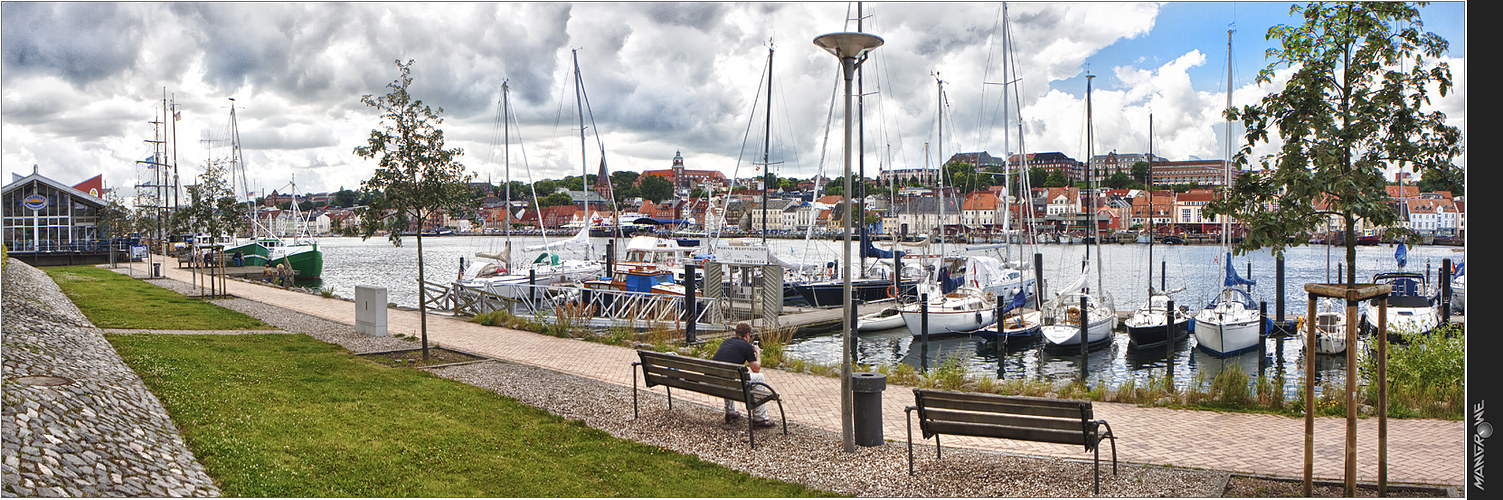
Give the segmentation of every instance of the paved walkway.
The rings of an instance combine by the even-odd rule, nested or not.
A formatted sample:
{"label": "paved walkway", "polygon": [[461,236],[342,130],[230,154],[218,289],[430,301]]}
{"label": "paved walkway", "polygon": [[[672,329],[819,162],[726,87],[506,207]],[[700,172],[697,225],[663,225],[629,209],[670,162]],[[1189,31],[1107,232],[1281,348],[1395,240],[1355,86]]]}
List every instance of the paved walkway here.
{"label": "paved walkway", "polygon": [[[1096,403],[1096,416],[1108,421],[1118,437],[1119,458],[1126,462],[1200,468],[1292,478],[1303,476],[1304,419],[1272,415],[1148,408],[1118,403]],[[481,325],[440,313],[428,314],[429,341],[452,348],[613,383],[629,389],[633,383],[632,362],[637,359],[633,349]],[[1460,421],[1392,419],[1388,421],[1388,481],[1403,484],[1462,485],[1465,480],[1465,423]],[[784,396],[788,418],[800,424],[840,432],[839,379],[767,369],[767,380]],[[348,324],[355,323],[355,306],[349,301],[232,280],[228,286],[230,294]],[[1315,431],[1314,474],[1317,479],[1342,480],[1344,467],[1345,418],[1317,418]],[[1076,446],[946,436],[945,445],[1040,456],[1089,460],[1089,455]],[[902,445],[907,434],[904,407],[912,403],[910,388],[889,385],[883,396],[884,438]],[[1377,481],[1377,418],[1358,419],[1357,480],[1368,483]],[[388,309],[389,333],[417,335],[420,329],[418,312]],[[680,392],[674,396],[718,408],[721,400]],[[187,270],[163,269],[167,278],[189,281]]]}

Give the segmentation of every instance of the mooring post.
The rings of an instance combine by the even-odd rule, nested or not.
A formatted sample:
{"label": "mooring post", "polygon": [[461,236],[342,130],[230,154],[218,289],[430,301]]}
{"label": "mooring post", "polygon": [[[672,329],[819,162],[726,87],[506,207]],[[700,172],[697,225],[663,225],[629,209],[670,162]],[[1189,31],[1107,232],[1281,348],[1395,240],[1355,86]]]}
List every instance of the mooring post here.
{"label": "mooring post", "polygon": [[529,294],[528,293],[530,312],[536,311],[536,269],[529,269],[529,275],[528,280],[529,288],[528,286]]}
{"label": "mooring post", "polygon": [[1165,349],[1166,355],[1166,381],[1172,388],[1175,359],[1175,343],[1174,336],[1178,333],[1174,330],[1175,308],[1175,303],[1171,298],[1166,305],[1166,345]]}
{"label": "mooring post", "polygon": [[921,316],[921,371],[927,372],[927,360],[929,333],[928,330],[929,302],[927,293],[920,294],[921,302],[920,308]]}
{"label": "mooring post", "polygon": [[604,258],[606,265],[606,277],[609,278],[613,277],[614,259],[614,240],[606,240],[606,248]]}
{"label": "mooring post", "polygon": [[1079,315],[1078,319],[1079,327],[1079,334],[1080,354],[1079,358],[1080,372],[1080,380],[1084,384],[1088,375],[1087,360],[1087,347],[1088,341],[1087,337],[1089,318],[1089,313],[1087,309],[1087,297],[1081,296],[1079,304]]}
{"label": "mooring post", "polygon": [[1260,313],[1258,346],[1259,356],[1258,373],[1259,377],[1264,376],[1266,363],[1266,339],[1268,335],[1268,330],[1267,305],[1266,301],[1259,301],[1259,308]]}
{"label": "mooring post", "polygon": [[1442,325],[1447,325],[1450,321],[1451,287],[1451,259],[1447,258],[1443,258],[1441,268],[1438,274],[1438,279],[1440,295],[1441,315],[1440,319]]}
{"label": "mooring post", "polygon": [[1284,313],[1285,312],[1284,279],[1285,262],[1283,256],[1279,255],[1276,259],[1276,284],[1278,292],[1276,296],[1275,307],[1276,309],[1275,316],[1282,330],[1285,318]]}
{"label": "mooring post", "polygon": [[[1004,376],[1005,366],[1004,356],[1006,351],[1006,345],[1007,337],[1004,331],[1004,315],[1005,311],[1003,301],[998,299],[994,325],[997,332],[996,345],[995,349],[998,363],[997,377],[998,381],[1002,380]],[[1016,293],[1026,293],[1026,290],[1021,290]]]}
{"label": "mooring post", "polygon": [[685,316],[685,344],[689,345],[697,343],[696,333],[697,333],[696,321],[698,313],[697,308],[695,271],[697,266],[693,264],[685,264],[684,292]]}

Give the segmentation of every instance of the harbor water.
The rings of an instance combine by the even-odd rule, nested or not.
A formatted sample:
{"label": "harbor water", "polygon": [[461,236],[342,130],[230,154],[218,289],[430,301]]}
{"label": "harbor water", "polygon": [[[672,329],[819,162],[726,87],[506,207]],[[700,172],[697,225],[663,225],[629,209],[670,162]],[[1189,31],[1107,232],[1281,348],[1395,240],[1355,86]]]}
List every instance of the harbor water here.
{"label": "harbor water", "polygon": [[[935,369],[947,361],[960,364],[973,376],[1074,381],[1080,373],[1078,352],[1051,353],[1036,343],[1002,347],[972,335],[931,337],[927,349],[904,328],[883,332],[861,333],[857,339],[857,362],[874,365],[905,363],[918,368]],[[1131,311],[1147,299],[1151,265],[1153,287],[1184,288],[1173,296],[1176,303],[1198,310],[1219,291],[1226,258],[1221,247],[1200,245],[1152,245],[1152,265],[1147,244],[1107,244],[1089,247],[1092,259],[1101,259],[1100,286],[1113,296],[1117,311]],[[408,235],[399,248],[384,238],[320,238],[325,264],[322,279],[303,285],[331,290],[340,297],[353,297],[356,285],[384,287],[395,304],[415,308],[418,288],[416,238]],[[1268,317],[1278,319],[1277,298],[1282,292],[1284,319],[1305,316],[1308,300],[1303,284],[1338,282],[1338,266],[1345,266],[1345,248],[1309,245],[1285,249],[1283,291],[1278,290],[1275,257],[1266,249],[1231,258],[1238,273],[1255,281],[1253,300],[1267,302]],[[1285,374],[1285,395],[1294,396],[1303,374],[1302,337],[1269,337],[1262,353],[1255,350],[1221,359],[1194,347],[1193,335],[1173,348],[1176,386],[1213,379],[1218,372],[1236,364],[1245,373]],[[1141,387],[1151,375],[1162,378],[1166,362],[1165,347],[1141,351],[1128,346],[1126,334],[1119,331],[1111,345],[1088,351],[1086,373],[1093,386],[1102,381],[1113,387],[1133,379]],[[1079,276],[1088,246],[1055,244],[983,250],[967,249],[965,244],[946,244],[942,253],[988,255],[1032,263],[1034,252],[1042,255],[1045,295]],[[446,284],[459,276],[461,259],[472,264],[478,252],[500,252],[507,240],[500,236],[445,236],[423,238],[425,279]],[[788,260],[824,263],[838,260],[842,242],[828,240],[768,239],[769,246]],[[839,333],[797,337],[784,349],[788,357],[821,364],[839,364],[842,357]],[[1406,271],[1427,273],[1433,283],[1444,258],[1460,264],[1466,256],[1460,247],[1422,246],[1409,248]],[[1370,281],[1374,273],[1398,271],[1393,245],[1357,247],[1358,282]],[[1340,386],[1345,369],[1345,357],[1317,355],[1318,375]],[[564,258],[598,258],[604,253],[608,238],[592,238],[590,248],[561,250]],[[515,261],[529,263],[538,252],[522,252],[525,246],[543,244],[542,237],[512,237]],[[1097,286],[1095,262],[1090,264],[1091,286]]]}

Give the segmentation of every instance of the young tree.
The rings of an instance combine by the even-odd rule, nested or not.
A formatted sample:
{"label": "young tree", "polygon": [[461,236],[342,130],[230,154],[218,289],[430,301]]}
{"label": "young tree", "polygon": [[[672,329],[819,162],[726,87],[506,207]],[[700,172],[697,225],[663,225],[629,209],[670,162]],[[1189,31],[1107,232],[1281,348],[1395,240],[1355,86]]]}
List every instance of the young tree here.
{"label": "young tree", "polygon": [[1296,5],[1291,11],[1304,21],[1303,25],[1270,27],[1267,37],[1279,43],[1267,52],[1274,61],[1256,77],[1259,83],[1271,83],[1282,67],[1292,70],[1287,85],[1253,105],[1228,110],[1228,117],[1246,125],[1246,142],[1233,159],[1239,165],[1247,164],[1255,145],[1273,142],[1269,135],[1277,133],[1279,150],[1261,160],[1272,173],[1264,177],[1242,172],[1225,198],[1209,204],[1207,213],[1234,215],[1250,229],[1238,252],[1270,246],[1277,255],[1292,241],[1303,242],[1332,216],[1344,222],[1348,284],[1356,280],[1356,223],[1360,218],[1377,227],[1388,227],[1391,234],[1405,233],[1384,189],[1386,168],[1407,166],[1444,175],[1460,170],[1451,162],[1460,152],[1460,131],[1444,124],[1444,114],[1429,108],[1431,89],[1443,96],[1453,87],[1448,64],[1433,61],[1446,51],[1449,43],[1433,33],[1423,32],[1417,8],[1413,4],[1383,2]]}
{"label": "young tree", "polygon": [[[362,183],[363,190],[381,192],[362,213],[360,232],[363,240],[385,229],[392,243],[400,247],[407,220],[427,221],[435,213],[460,210],[472,200],[473,193],[468,184],[474,177],[455,159],[463,153],[461,148],[445,148],[443,131],[437,127],[441,122],[442,108],[432,108],[410,95],[412,59],[404,63],[398,60],[399,78],[387,85],[388,93],[382,96],[364,95],[360,101],[380,112],[381,128],[373,129],[364,146],[355,147],[354,153],[361,158],[378,160],[378,167],[371,177]],[[425,361],[429,358],[426,322],[426,304],[419,300],[422,352]],[[421,283],[424,279],[422,235],[420,229],[417,234],[418,278]],[[389,211],[399,216],[386,217]]]}
{"label": "young tree", "polygon": [[674,187],[672,183],[666,179],[658,176],[650,176],[640,180],[638,187],[638,193],[642,197],[656,203],[674,196]]}

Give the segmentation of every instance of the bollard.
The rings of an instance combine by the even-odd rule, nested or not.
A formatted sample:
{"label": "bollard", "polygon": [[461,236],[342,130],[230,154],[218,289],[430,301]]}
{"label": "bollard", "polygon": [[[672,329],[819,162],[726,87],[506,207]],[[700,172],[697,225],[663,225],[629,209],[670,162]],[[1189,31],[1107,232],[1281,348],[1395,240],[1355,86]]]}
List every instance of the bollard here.
{"label": "bollard", "polygon": [[1284,323],[1285,300],[1284,293],[1284,259],[1282,255],[1279,255],[1276,260],[1276,282],[1277,290],[1275,310],[1276,319],[1282,330]]}
{"label": "bollard", "polygon": [[928,343],[929,336],[928,327],[928,305],[928,294],[924,292],[921,296],[920,314],[921,320],[921,371],[927,372],[927,365]]}
{"label": "bollard", "polygon": [[613,278],[613,273],[615,252],[614,251],[614,240],[606,240],[606,250],[604,255],[604,259],[606,263],[605,270],[605,274],[607,278]]}
{"label": "bollard", "polygon": [[528,277],[529,305],[535,309],[536,299],[536,269],[529,269]]}
{"label": "bollard", "polygon": [[885,375],[875,372],[858,372],[853,374],[850,384],[853,395],[853,409],[855,441],[857,445],[870,447],[883,445],[882,410],[881,395],[885,387]]}

